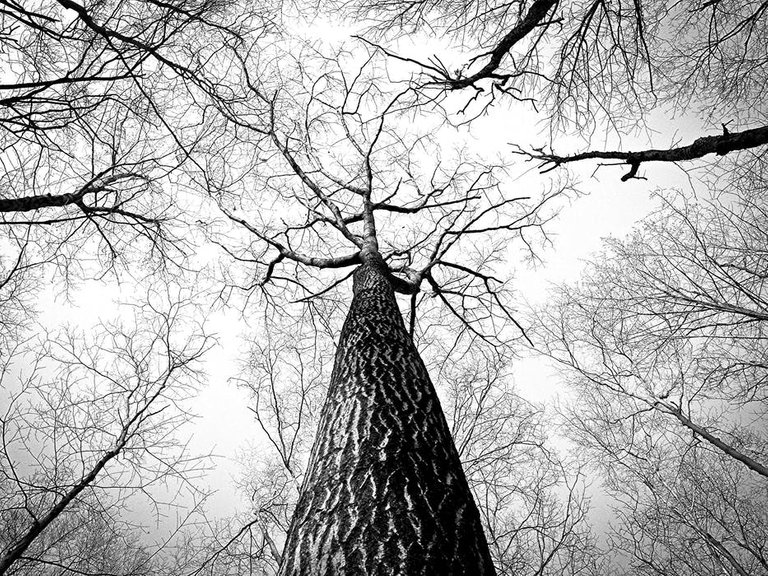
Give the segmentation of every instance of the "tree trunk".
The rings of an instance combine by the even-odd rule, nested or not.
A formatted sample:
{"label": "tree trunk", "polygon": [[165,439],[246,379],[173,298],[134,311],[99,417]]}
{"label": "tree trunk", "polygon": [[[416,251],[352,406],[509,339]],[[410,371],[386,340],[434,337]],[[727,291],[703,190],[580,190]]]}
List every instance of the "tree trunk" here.
{"label": "tree trunk", "polygon": [[301,492],[289,531],[280,572],[280,576],[329,575],[495,575],[478,513],[442,410],[426,369],[404,325],[384,261],[375,253],[354,274],[354,298],[340,337],[331,381]]}

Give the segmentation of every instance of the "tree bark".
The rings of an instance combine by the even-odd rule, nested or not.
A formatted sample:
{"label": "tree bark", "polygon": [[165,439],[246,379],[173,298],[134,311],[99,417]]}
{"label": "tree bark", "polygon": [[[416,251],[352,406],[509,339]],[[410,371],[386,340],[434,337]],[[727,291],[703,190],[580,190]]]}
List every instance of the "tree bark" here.
{"label": "tree bark", "polygon": [[286,543],[279,576],[332,575],[495,575],[479,515],[433,385],[406,328],[396,302],[388,270],[378,254],[374,253],[354,273],[354,298],[341,334],[330,385],[301,491]]}

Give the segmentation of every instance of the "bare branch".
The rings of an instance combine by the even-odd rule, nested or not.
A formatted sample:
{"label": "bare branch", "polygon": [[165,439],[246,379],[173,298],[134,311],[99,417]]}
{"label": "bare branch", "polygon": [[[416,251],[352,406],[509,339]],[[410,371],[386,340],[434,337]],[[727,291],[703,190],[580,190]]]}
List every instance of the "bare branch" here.
{"label": "bare branch", "polygon": [[722,156],[734,151],[750,149],[768,144],[768,126],[737,132],[730,133],[725,129],[724,134],[716,136],[706,136],[696,139],[691,145],[666,149],[654,149],[632,152],[608,151],[591,151],[565,156],[545,152],[543,149],[537,149],[533,152],[528,152],[520,149],[515,152],[541,163],[542,172],[547,172],[564,164],[591,159],[621,160],[630,166],[630,171],[620,178],[623,182],[635,178],[641,164],[645,162],[677,162],[694,160],[713,153]]}

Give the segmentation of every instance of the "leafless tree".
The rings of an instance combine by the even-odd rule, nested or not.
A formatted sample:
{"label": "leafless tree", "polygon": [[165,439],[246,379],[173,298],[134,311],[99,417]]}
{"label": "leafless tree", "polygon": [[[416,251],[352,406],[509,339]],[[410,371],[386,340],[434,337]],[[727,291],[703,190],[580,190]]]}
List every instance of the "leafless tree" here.
{"label": "leafless tree", "polygon": [[[435,350],[425,357],[437,379],[449,426],[479,509],[496,569],[501,574],[596,574],[599,558],[586,523],[586,510],[581,473],[565,465],[545,436],[543,409],[520,398],[511,387],[497,355],[480,355],[471,347],[457,350],[447,359]],[[249,453],[243,487],[251,497],[255,514],[244,521],[214,561],[223,564],[231,563],[231,557],[246,557],[248,547],[259,552],[250,556],[253,573],[277,573],[292,512],[295,507],[329,379],[334,340],[330,335],[296,341],[294,334],[310,332],[293,325],[280,334],[276,329],[264,338],[265,344],[256,342],[240,384],[251,392],[253,412],[268,444]]]}
{"label": "leafless tree", "polygon": [[3,2],[0,14],[0,51],[5,76],[0,87],[0,221],[4,242],[3,278],[43,264],[55,264],[66,282],[83,275],[96,276],[127,267],[135,275],[181,266],[192,242],[194,219],[185,214],[194,185],[184,177],[184,166],[197,164],[198,145],[209,124],[218,96],[217,89],[220,59],[233,43],[249,44],[265,30],[264,21],[251,9],[214,0],[187,2],[79,2],[62,0],[36,3]]}
{"label": "leafless tree", "polygon": [[462,354],[459,362],[443,362],[443,369],[435,369],[439,379],[446,387],[446,412],[459,454],[478,502],[495,565],[499,574],[594,574],[599,560],[586,520],[588,506],[584,494],[584,479],[580,465],[567,465],[547,436],[545,409],[522,399],[509,384],[509,376],[498,361],[472,346]]}
{"label": "leafless tree", "polygon": [[[199,491],[193,481],[205,462],[187,453],[174,431],[186,420],[184,404],[199,376],[196,362],[211,343],[197,324],[190,325],[185,302],[166,304],[152,296],[143,307],[134,309],[133,320],[103,327],[89,336],[70,332],[51,334],[19,344],[2,365],[3,412],[0,421],[0,520],[2,524],[0,574],[148,574],[155,569],[153,546],[142,539],[137,529],[145,522],[139,510],[163,514],[188,492],[184,506],[191,512]],[[163,485],[176,487],[165,493]]]}
{"label": "leafless tree", "polygon": [[[463,112],[462,121],[473,118],[502,97],[530,105],[546,119],[552,140],[559,131],[582,135],[588,150],[565,154],[552,151],[553,145],[531,149],[529,143],[516,141],[511,127],[511,144],[527,158],[540,161],[544,170],[585,159],[614,160],[629,167],[622,180],[636,178],[641,164],[649,162],[685,162],[712,154],[723,155],[768,144],[768,130],[762,96],[768,76],[768,60],[765,56],[768,11],[762,2],[699,1],[687,3],[587,0],[545,0],[497,2],[459,0],[446,2],[376,2],[354,1],[335,3],[356,18],[364,18],[369,24],[363,40],[391,58],[410,65],[415,73],[406,80],[429,101],[444,101],[447,94],[469,90],[464,106],[449,105],[448,113]],[[701,115],[706,132],[690,144],[631,151],[594,150],[589,139],[596,133],[612,134],[618,148],[624,136],[645,129],[645,120],[653,109]],[[397,38],[424,31],[437,32],[455,41],[456,53],[424,59],[398,49]]]}
{"label": "leafless tree", "polygon": [[[423,114],[429,105],[469,122],[503,98],[544,113],[551,139],[561,130],[586,136],[588,150],[560,153],[514,141],[524,159],[540,161],[544,171],[590,159],[615,160],[628,169],[622,180],[636,179],[647,162],[688,162],[713,154],[744,161],[733,181],[764,170],[761,149],[768,141],[764,103],[766,3],[698,0],[689,6],[658,1],[346,2],[342,7],[372,23],[363,40],[369,53],[324,52],[299,41],[264,39],[274,28],[265,7],[217,0],[83,3],[61,0],[33,5],[0,1],[0,48],[9,83],[0,85],[0,225],[4,228],[0,277],[0,354],[11,349],[32,306],[31,290],[54,263],[60,280],[109,272],[125,264],[134,276],[183,264],[198,225],[226,252],[222,295],[249,314],[258,300],[266,331],[251,365],[255,415],[276,455],[251,483],[257,513],[228,532],[214,522],[188,541],[206,554],[195,572],[281,571],[360,569],[374,562],[393,573],[425,566],[447,573],[597,572],[592,543],[585,531],[579,468],[569,469],[545,446],[539,410],[515,397],[496,368],[509,360],[514,343],[532,340],[514,308],[509,278],[510,243],[533,259],[566,181],[546,179],[539,189],[516,190],[512,162],[490,161],[441,143],[443,116]],[[553,354],[575,369],[593,401],[583,413],[570,412],[569,428],[594,453],[627,447],[620,442],[646,432],[652,441],[607,472],[616,495],[631,492],[615,542],[650,570],[755,572],[761,565],[758,513],[737,530],[732,526],[766,475],[760,389],[764,359],[750,356],[763,336],[762,253],[763,202],[758,194],[697,212],[670,200],[654,253],[622,253],[614,270],[600,269],[592,294],[577,293],[561,309],[604,299],[603,284],[615,280],[616,291],[596,328],[587,314],[542,324]],[[76,551],[53,560],[32,548],[86,523],[40,522],[100,465],[86,459],[58,492],[40,492],[30,509],[8,515],[18,534],[5,551],[8,567],[30,557],[39,566],[91,572],[64,559],[88,560]],[[656,105],[700,114],[706,134],[662,147],[624,151],[622,137],[645,128],[644,120]],[[437,31],[462,45],[456,63],[401,53],[397,38],[423,30]],[[649,549],[648,537],[674,526],[702,549],[701,564],[685,564],[685,540],[667,538],[662,556]],[[594,374],[571,349],[595,341],[617,348],[589,357],[616,370]],[[88,528],[99,526],[98,504],[88,481],[68,502],[82,503]],[[109,566],[141,565],[143,553],[127,545],[127,556],[108,549]],[[721,499],[693,501],[699,485],[725,486]],[[651,314],[622,289],[650,290]],[[675,449],[648,468],[658,437]],[[444,416],[429,372],[443,383],[450,419]],[[516,467],[519,457],[541,465],[523,481]],[[37,478],[21,484],[8,474],[16,496],[39,486]],[[588,140],[599,130],[615,140],[596,150]],[[50,393],[41,414],[69,404]],[[58,456],[40,448],[38,462],[56,465]],[[476,363],[462,372],[448,361],[466,357]],[[679,465],[680,477],[667,478],[670,460]],[[97,422],[104,435],[122,421]],[[572,326],[579,337],[554,337]],[[719,223],[703,232],[698,218]],[[277,386],[284,373],[295,385]]]}
{"label": "leafless tree", "polygon": [[767,528],[768,453],[766,387],[766,277],[765,194],[723,194],[718,200],[697,206],[680,195],[661,196],[661,207],[626,241],[610,241],[603,253],[593,260],[579,286],[561,289],[552,308],[536,322],[549,354],[562,364],[577,396],[564,412],[571,433],[606,475],[608,487],[621,504],[615,544],[627,553],[636,573],[720,573],[757,574],[766,572],[764,538]]}
{"label": "leafless tree", "polygon": [[[465,347],[469,341],[482,343],[501,357],[508,355],[508,344],[525,336],[515,317],[504,281],[497,274],[510,240],[520,238],[529,251],[541,241],[543,227],[555,211],[548,206],[564,189],[554,185],[535,194],[506,192],[498,178],[504,171],[448,150],[435,157],[426,126],[422,135],[412,128],[410,93],[391,93],[379,80],[376,58],[363,61],[350,75],[344,54],[328,59],[307,49],[290,69],[283,59],[264,84],[248,76],[247,54],[243,56],[243,77],[236,80],[247,89],[227,111],[230,116],[229,140],[219,139],[221,170],[207,181],[228,221],[209,228],[212,236],[231,257],[229,295],[239,293],[263,299],[267,319],[293,317],[294,348],[280,349],[310,374],[320,369],[302,354],[304,335],[324,330],[336,340],[349,288],[344,284],[357,266],[355,296],[336,353],[335,369],[320,417],[315,445],[281,560],[282,573],[305,570],[303,562],[347,571],[374,557],[391,571],[407,565],[460,570],[493,571],[471,494],[433,389],[412,340],[432,338],[418,319],[425,314],[442,315],[436,325],[449,333],[454,347]],[[290,477],[299,425],[310,405],[285,406],[286,398],[265,392],[256,395],[260,406],[268,406],[279,422],[268,435]],[[380,557],[380,548],[363,538],[343,537],[345,514],[354,514],[362,531],[384,530],[404,558]],[[373,501],[356,490],[366,473],[377,490],[391,485],[384,475],[404,475],[413,492],[398,480],[385,499]],[[359,432],[365,418],[344,431],[331,428],[357,412],[392,420],[392,429],[369,423],[379,431]],[[423,398],[427,405],[401,406],[406,399],[385,391],[412,369],[413,399]],[[375,318],[388,333],[358,350],[347,342],[357,328],[367,335]],[[331,485],[351,488],[332,493],[348,502],[329,515],[316,508]],[[349,443],[350,454],[342,466],[329,465],[334,442]],[[354,391],[366,381],[377,398],[375,409],[347,404],[365,400],[366,394]],[[449,481],[445,498],[426,504],[438,494],[436,471],[444,467]],[[403,506],[411,500],[416,507],[445,507],[443,519],[425,511],[412,516]],[[407,296],[408,329],[403,326],[393,291]],[[379,288],[364,288],[370,280],[388,294],[385,304],[364,304]],[[394,513],[404,530],[388,530],[381,523]],[[304,551],[315,530],[323,545]],[[389,465],[366,463],[378,452]],[[359,371],[346,372],[347,362],[359,363]],[[264,363],[274,353],[266,342]],[[291,394],[303,397],[304,389],[298,386]],[[291,478],[295,490],[300,473]],[[379,358],[387,368],[374,367]],[[400,461],[413,458],[413,467]],[[437,434],[425,445],[426,435]]]}
{"label": "leafless tree", "polygon": [[[417,330],[413,309],[434,299],[460,323],[459,333],[497,344],[521,337],[521,325],[511,332],[502,325],[516,326],[505,281],[492,273],[501,262],[510,238],[519,238],[532,254],[543,238],[543,226],[556,214],[554,199],[568,189],[560,182],[531,194],[503,188],[504,169],[449,150],[434,155],[427,124],[421,133],[408,128],[412,123],[408,94],[387,94],[377,80],[378,64],[369,60],[350,75],[343,62],[327,61],[314,54],[315,65],[331,67],[331,71],[315,75],[309,68],[313,53],[301,54],[301,64],[290,69],[284,60],[271,73],[273,84],[261,85],[246,76],[240,79],[251,92],[232,107],[229,144],[218,137],[221,168],[209,176],[208,187],[233,227],[212,227],[212,236],[234,259],[251,267],[232,267],[229,291],[257,292],[274,305],[277,287],[303,302],[318,296],[331,303],[337,283],[347,278],[349,271],[330,278],[320,272],[351,268],[361,262],[360,250],[375,237],[378,250],[394,274],[396,291],[411,296],[411,331]],[[321,285],[313,285],[315,275],[321,279]],[[386,233],[377,233],[376,222]]]}

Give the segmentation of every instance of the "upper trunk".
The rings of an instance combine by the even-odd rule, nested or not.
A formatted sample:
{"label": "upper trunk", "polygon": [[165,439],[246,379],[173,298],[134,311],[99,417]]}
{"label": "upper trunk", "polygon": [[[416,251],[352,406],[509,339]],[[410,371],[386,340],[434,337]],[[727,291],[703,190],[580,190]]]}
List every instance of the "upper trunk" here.
{"label": "upper trunk", "polygon": [[482,575],[495,573],[478,514],[442,410],[426,369],[404,325],[385,265],[375,253],[354,274],[354,298],[341,334],[331,381],[301,492],[288,535],[279,575]]}

